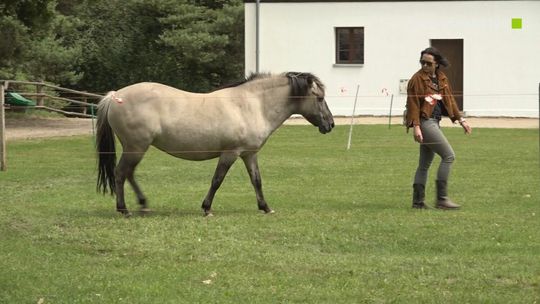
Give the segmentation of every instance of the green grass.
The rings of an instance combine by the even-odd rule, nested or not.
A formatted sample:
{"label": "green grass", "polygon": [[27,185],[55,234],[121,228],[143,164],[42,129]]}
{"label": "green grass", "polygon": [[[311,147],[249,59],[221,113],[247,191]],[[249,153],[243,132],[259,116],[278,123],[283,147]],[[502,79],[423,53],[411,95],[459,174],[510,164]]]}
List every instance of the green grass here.
{"label": "green grass", "polygon": [[[276,214],[268,216],[257,212],[255,196],[240,160],[235,164],[215,198],[213,218],[203,218],[199,205],[208,189],[216,161],[190,162],[176,159],[154,149],[149,152],[138,169],[138,178],[154,212],[148,216],[135,215],[127,220],[116,213],[113,198],[95,193],[95,161],[92,138],[84,137],[8,142],[8,172],[0,172],[0,303],[132,303],[538,303],[540,299],[540,176],[538,130],[475,129],[473,136],[464,136],[458,128],[444,129],[457,154],[450,185],[450,196],[464,207],[460,211],[416,210],[411,209],[411,184],[417,158],[417,146],[401,127],[355,126],[351,151],[345,151],[348,127],[343,126],[324,136],[309,126],[286,126],[277,131],[261,152],[259,158],[266,198]],[[431,169],[427,198],[433,198],[435,168]],[[126,186],[128,207],[135,211],[137,207],[131,190]]]}

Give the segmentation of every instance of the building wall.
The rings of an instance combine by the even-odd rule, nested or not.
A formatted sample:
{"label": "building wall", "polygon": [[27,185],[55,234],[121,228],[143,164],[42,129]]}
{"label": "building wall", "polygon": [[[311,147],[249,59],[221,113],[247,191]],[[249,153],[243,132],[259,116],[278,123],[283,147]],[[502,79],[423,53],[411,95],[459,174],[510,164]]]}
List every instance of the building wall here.
{"label": "building wall", "polygon": [[[276,73],[288,71],[311,72],[320,77],[327,87],[327,100],[334,115],[351,115],[357,88],[359,93],[356,114],[387,115],[390,109],[390,97],[393,93],[393,115],[403,111],[406,95],[399,93],[399,79],[407,79],[420,68],[418,63],[420,51],[429,46],[430,39],[464,39],[464,111],[471,116],[505,116],[538,117],[538,88],[540,81],[540,1],[468,1],[390,2],[341,2],[267,3],[263,1],[260,5],[260,71]],[[365,63],[361,66],[336,66],[334,27],[365,26]],[[255,71],[255,14],[256,8],[255,3],[245,3],[246,75]],[[523,29],[512,29],[511,18],[522,18]]]}

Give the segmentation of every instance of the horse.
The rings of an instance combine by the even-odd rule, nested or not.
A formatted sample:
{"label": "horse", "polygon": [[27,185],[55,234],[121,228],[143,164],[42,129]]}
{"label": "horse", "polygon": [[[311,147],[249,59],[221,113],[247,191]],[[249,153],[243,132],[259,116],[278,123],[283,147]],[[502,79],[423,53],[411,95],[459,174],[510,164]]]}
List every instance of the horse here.
{"label": "horse", "polygon": [[[124,184],[127,179],[135,193],[142,213],[149,211],[147,200],[134,177],[135,169],[151,145],[175,157],[187,160],[200,161],[219,158],[209,189],[201,207],[205,216],[212,216],[212,202],[229,169],[239,157],[243,160],[256,194],[258,209],[266,213],[274,213],[264,198],[257,154],[272,133],[294,114],[302,115],[323,134],[330,132],[334,126],[333,116],[325,100],[325,87],[318,77],[310,73],[287,72],[282,74],[256,73],[239,82],[208,93],[192,93],[161,84],[149,82],[137,83],[109,93],[98,103],[97,117],[96,146],[98,162],[97,192],[116,194],[116,210],[126,216],[130,215],[124,199]],[[119,139],[123,149],[120,159],[116,165],[115,136]]]}

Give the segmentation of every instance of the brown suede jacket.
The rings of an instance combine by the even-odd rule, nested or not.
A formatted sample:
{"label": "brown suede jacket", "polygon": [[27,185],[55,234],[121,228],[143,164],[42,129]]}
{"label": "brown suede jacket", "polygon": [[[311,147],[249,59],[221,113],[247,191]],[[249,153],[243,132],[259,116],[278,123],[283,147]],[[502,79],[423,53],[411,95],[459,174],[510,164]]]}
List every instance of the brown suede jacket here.
{"label": "brown suede jacket", "polygon": [[408,83],[407,92],[407,107],[406,123],[407,129],[416,125],[420,125],[420,120],[422,117],[427,119],[431,117],[435,104],[424,101],[426,96],[434,94],[439,94],[443,97],[442,101],[450,119],[454,122],[461,119],[461,115],[451,89],[447,76],[442,72],[438,70],[436,71],[439,82],[439,92],[436,91],[428,74],[421,69],[414,74]]}

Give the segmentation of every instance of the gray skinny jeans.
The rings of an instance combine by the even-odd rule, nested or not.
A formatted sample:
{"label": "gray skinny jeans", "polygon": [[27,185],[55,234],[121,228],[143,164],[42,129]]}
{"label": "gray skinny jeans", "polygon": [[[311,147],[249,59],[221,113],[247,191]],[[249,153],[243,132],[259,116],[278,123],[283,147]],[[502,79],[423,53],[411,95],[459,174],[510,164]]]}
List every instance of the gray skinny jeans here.
{"label": "gray skinny jeans", "polygon": [[441,130],[437,119],[432,118],[430,119],[421,119],[420,127],[423,135],[423,143],[420,144],[419,164],[415,176],[414,183],[419,184],[426,185],[428,175],[428,171],[436,153],[441,157],[441,162],[438,169],[437,176],[437,180],[444,181],[448,180],[450,172],[455,156],[453,149],[444,135]]}

